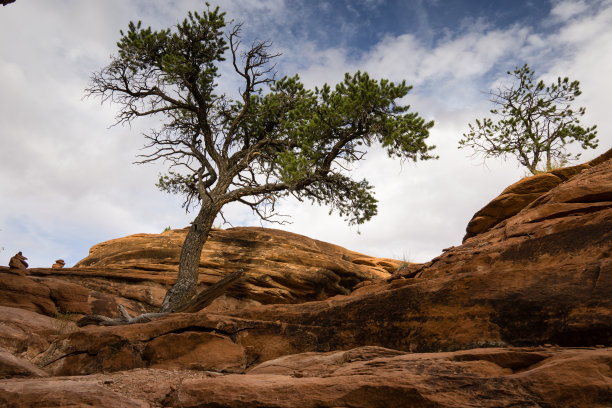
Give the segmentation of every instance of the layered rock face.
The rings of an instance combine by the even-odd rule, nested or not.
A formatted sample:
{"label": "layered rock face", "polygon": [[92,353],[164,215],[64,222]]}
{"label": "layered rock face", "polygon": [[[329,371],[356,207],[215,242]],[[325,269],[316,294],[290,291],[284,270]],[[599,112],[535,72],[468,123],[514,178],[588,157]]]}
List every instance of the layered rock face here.
{"label": "layered rock face", "polygon": [[[389,277],[402,263],[396,260],[375,258],[347,250],[338,246],[280,230],[249,227],[224,230],[213,230],[203,249],[201,257],[199,275],[200,289],[210,285],[229,273],[244,268],[248,275],[240,284],[233,287],[227,294],[235,300],[247,300],[265,304],[274,303],[295,303],[322,299],[339,294],[348,294],[358,283]],[[156,307],[160,305],[166,289],[176,280],[181,246],[187,233],[187,229],[167,231],[161,234],[138,234],[101,243],[91,248],[89,256],[77,263],[74,268],[83,271],[83,279],[90,270],[111,271],[116,276],[134,282],[133,289],[150,293],[150,305]],[[129,293],[117,293],[129,298]]]}
{"label": "layered rock face", "polygon": [[604,154],[593,160],[583,164],[575,166],[556,169],[529,177],[523,179],[505,189],[501,194],[490,202],[475,214],[468,224],[464,241],[472,237],[487,231],[508,218],[515,215],[528,205],[539,197],[558,185],[566,181],[585,170],[611,159],[612,157],[612,149]]}
{"label": "layered rock face", "polygon": [[[213,232],[211,249],[202,257],[201,272],[211,277],[243,266],[259,279],[248,279],[229,294],[233,297],[245,296],[254,300],[192,314],[176,314],[141,325],[54,330],[57,319],[40,315],[45,308],[22,310],[23,317],[5,320],[11,329],[0,330],[0,343],[16,360],[0,353],[0,366],[11,379],[0,380],[0,404],[14,404],[18,397],[35,402],[44,393],[65,392],[64,404],[104,406],[91,397],[126,406],[231,407],[612,407],[612,160],[605,158],[548,189],[515,213],[425,264],[392,269],[393,262],[367,257],[326,244],[277,231],[250,228]],[[51,282],[69,278],[71,285],[83,285],[89,299],[106,280],[116,302],[139,304],[136,297],[125,297],[128,285],[154,282],[163,290],[179,257],[172,241],[181,230],[154,236],[136,235],[94,247],[91,254],[74,269],[30,270],[28,277],[5,274],[16,279],[29,279],[51,290]],[[295,268],[277,288],[283,294],[262,305],[270,292],[263,289],[263,272],[272,269],[278,285],[283,268]],[[35,316],[37,337],[26,340],[19,331],[29,315]],[[324,291],[315,286],[329,271],[334,271]],[[302,264],[307,272],[295,271]],[[33,301],[17,307],[29,308]],[[253,239],[235,240],[238,235]],[[121,240],[135,244],[118,245]]]}

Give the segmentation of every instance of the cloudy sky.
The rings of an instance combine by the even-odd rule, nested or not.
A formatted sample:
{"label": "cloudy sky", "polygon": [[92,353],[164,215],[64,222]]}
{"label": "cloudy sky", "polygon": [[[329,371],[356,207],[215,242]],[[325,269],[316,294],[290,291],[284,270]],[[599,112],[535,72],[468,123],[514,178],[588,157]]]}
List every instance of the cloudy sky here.
{"label": "cloudy sky", "polygon": [[[599,127],[600,148],[582,153],[586,161],[611,148],[612,122],[609,99],[612,92],[612,0],[519,0],[508,2],[481,0],[232,0],[217,3],[237,22],[244,22],[244,39],[270,39],[282,55],[277,61],[280,74],[299,74],[308,87],[340,81],[345,72],[366,71],[373,77],[405,80],[415,87],[404,101],[421,115],[436,122],[429,141],[437,146],[438,161],[400,164],[375,148],[355,172],[375,184],[380,215],[357,230],[326,209],[292,201],[283,202],[281,212],[292,215],[292,224],[279,227],[371,255],[424,262],[439,254],[443,248],[460,243],[470,216],[509,185],[527,174],[513,161],[472,159],[469,151],[457,149],[457,143],[469,123],[485,115],[491,107],[486,92],[506,76],[505,72],[527,62],[547,82],[561,75],[580,81],[583,94],[576,102],[588,109],[582,123]],[[107,64],[120,34],[131,19],[161,29],[181,21],[189,10],[203,10],[203,0],[19,0],[0,9],[0,265],[6,265],[11,255],[22,250],[33,266],[47,267],[61,257],[71,266],[86,255],[95,243],[135,233],[159,233],[166,227],[186,227],[194,214],[185,214],[180,199],[158,191],[154,185],[161,167],[132,165],[144,140],[140,134],[153,124],[143,121],[128,127],[112,126],[115,106],[101,105],[96,99],[82,99],[91,73]],[[229,207],[225,214],[233,226],[261,225],[246,208]],[[229,76],[221,85],[229,89],[237,82]]]}

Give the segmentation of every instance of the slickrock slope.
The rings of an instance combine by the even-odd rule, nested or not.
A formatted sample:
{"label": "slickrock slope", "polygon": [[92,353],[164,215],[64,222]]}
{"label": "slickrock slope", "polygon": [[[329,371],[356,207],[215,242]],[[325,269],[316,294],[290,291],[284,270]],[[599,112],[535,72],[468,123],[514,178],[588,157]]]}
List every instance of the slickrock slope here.
{"label": "slickrock slope", "polygon": [[612,349],[562,349],[553,347],[476,349],[456,352],[417,354],[375,347],[361,347],[352,350],[323,353],[305,353],[287,356],[258,365],[245,374],[224,374],[216,372],[154,368],[82,376],[33,379],[0,380],[0,405],[16,407],[53,406],[230,407],[290,408],[301,407],[387,407],[391,408],[418,407],[495,407],[569,407],[608,408],[612,399]]}
{"label": "slickrock slope", "polygon": [[[182,315],[139,326],[137,338],[129,337],[133,328],[103,328],[87,329],[70,335],[50,354],[40,360],[41,364],[52,361],[58,373],[80,373],[107,360],[111,351],[125,349],[129,356],[118,370],[155,364],[144,351],[151,339],[172,334],[216,332],[242,347],[254,362],[261,362],[287,354],[309,351],[325,351],[373,345],[401,350],[425,352],[462,349],[486,346],[535,346],[549,343],[567,347],[609,345],[612,338],[612,274],[612,161],[608,161],[583,172],[545,194],[514,217],[416,269],[404,278],[397,274],[389,283],[376,283],[359,288],[349,296],[340,296],[317,302],[261,306],[225,313],[235,317],[210,314]],[[77,360],[69,364],[60,362],[64,358]]]}
{"label": "slickrock slope", "polygon": [[[396,260],[376,258],[350,251],[338,246],[279,230],[250,227],[213,230],[204,247],[201,258],[199,279],[202,288],[213,283],[229,273],[242,268],[247,271],[247,277],[227,293],[233,299],[246,299],[260,303],[295,303],[322,299],[339,294],[347,294],[358,284],[364,281],[388,278],[402,263]],[[160,305],[167,287],[175,281],[178,268],[180,249],[187,233],[186,229],[167,231],[161,234],[138,234],[101,243],[91,248],[89,256],[79,262],[73,269],[78,270],[83,282],[98,290],[107,282],[111,274],[117,277],[116,295],[141,301],[133,292],[146,293],[149,304],[156,307]],[[89,270],[103,272],[103,280],[85,282]],[[59,273],[71,273],[61,269]]]}
{"label": "slickrock slope", "polygon": [[548,191],[578,174],[582,171],[595,166],[612,158],[612,149],[602,155],[591,161],[580,165],[556,169],[529,177],[524,178],[505,189],[499,196],[495,198],[475,214],[468,224],[464,241],[472,237],[485,232],[492,228],[496,225],[519,212],[529,204]]}
{"label": "slickrock slope", "polygon": [[577,406],[606,407],[612,399],[612,350],[577,350],[558,352],[542,349],[517,350],[513,349],[482,349],[451,353],[438,353],[431,355],[398,353],[393,350],[364,347],[356,349],[322,354],[308,353],[279,359],[260,365],[244,376],[232,375],[214,378],[191,379],[185,380],[169,400],[182,407],[214,406],[235,407],[251,406],[266,407],[508,407]]}
{"label": "slickrock slope", "polygon": [[[247,310],[240,317],[267,320],[279,319],[284,322],[320,327],[312,330],[333,349],[352,347],[368,344],[413,351],[453,350],[488,345],[536,345],[548,343],[569,346],[609,345],[612,340],[612,178],[612,160],[608,160],[583,172],[549,191],[517,214],[489,231],[467,240],[463,245],[452,249],[419,268],[412,268],[407,278],[363,287],[346,298],[292,307],[272,306]],[[335,328],[331,334],[326,328]]]}

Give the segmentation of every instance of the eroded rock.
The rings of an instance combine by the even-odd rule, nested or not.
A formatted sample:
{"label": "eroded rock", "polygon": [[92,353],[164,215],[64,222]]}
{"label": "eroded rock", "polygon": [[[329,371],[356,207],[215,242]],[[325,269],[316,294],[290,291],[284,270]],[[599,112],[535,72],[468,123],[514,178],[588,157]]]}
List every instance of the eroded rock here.
{"label": "eroded rock", "polygon": [[52,264],[52,269],[59,269],[64,268],[65,264],[65,261],[62,259],[57,259],[53,265]]}
{"label": "eroded rock", "polygon": [[24,355],[32,357],[38,354],[46,349],[57,334],[61,334],[64,329],[68,329],[68,325],[64,325],[60,320],[56,319],[23,309],[0,306],[0,346],[15,355]]}
{"label": "eroded rock", "polygon": [[[23,276],[7,273],[7,268],[0,268],[0,306],[13,307],[30,311],[53,317],[60,315],[69,316],[75,320],[80,316],[88,314],[103,314],[109,316],[118,316],[117,303],[114,297],[108,294],[93,291],[80,285],[56,278],[33,276],[42,274],[38,272],[28,276]],[[141,311],[142,307],[131,307],[127,301],[126,306],[132,311]]]}
{"label": "eroded rock", "polygon": [[[57,374],[91,373],[103,367],[107,370],[122,370],[155,364],[142,352],[154,338],[172,334],[178,345],[183,335],[187,344],[191,332],[216,332],[244,349],[248,367],[289,354],[347,349],[368,345],[413,352],[448,351],[481,347],[559,345],[563,347],[609,345],[612,338],[612,258],[612,201],[606,201],[612,193],[612,161],[607,161],[585,171],[549,191],[518,214],[487,232],[472,238],[411,272],[412,278],[397,276],[389,282],[381,281],[357,289],[349,295],[340,295],[321,301],[292,304],[264,305],[216,314],[175,315],[156,322],[125,328],[94,328],[71,334],[55,345],[56,349],[40,360],[40,364]],[[157,358],[156,364],[172,361],[174,357]]]}
{"label": "eroded rock", "polygon": [[359,349],[321,354],[309,353],[270,361],[252,370],[249,374],[185,380],[173,395],[173,405],[182,407],[209,406],[240,407],[248,406],[269,407],[446,407],[537,407],[546,406],[605,407],[610,401],[610,388],[612,384],[612,350],[484,349],[450,353],[421,354],[399,353],[393,350],[370,348]]}
{"label": "eroded rock", "polygon": [[149,404],[142,401],[137,401],[105,388],[93,381],[55,380],[40,379],[42,380],[20,380],[0,381],[0,405],[10,407],[20,408],[41,407],[105,407],[148,408]]}
{"label": "eroded rock", "polygon": [[[386,279],[401,265],[400,261],[370,257],[327,243],[284,231],[251,227],[213,230],[203,249],[199,273],[200,290],[210,285],[229,273],[242,268],[247,272],[242,282],[229,290],[226,295],[235,299],[266,304],[275,303],[296,303],[322,299],[339,294],[347,294],[362,281]],[[140,280],[144,290],[145,280],[149,282],[150,303],[159,307],[168,286],[174,283],[178,269],[180,249],[188,230],[168,230],[161,234],[138,234],[101,243],[91,248],[89,256],[77,263],[74,270],[82,269],[85,277],[89,268],[106,269],[120,279]],[[122,297],[134,296],[125,292],[130,285],[121,285]]]}
{"label": "eroded rock", "polygon": [[612,158],[612,149],[602,155],[591,161],[580,165],[562,168],[524,178],[512,185],[506,188],[499,196],[495,198],[475,214],[468,224],[464,238],[464,242],[469,238],[485,232],[489,230],[501,222],[515,215],[528,205],[553,188],[575,176],[584,170],[591,168]]}
{"label": "eroded rock", "polygon": [[19,275],[24,276],[27,274],[28,263],[26,262],[27,258],[23,255],[21,251],[10,258],[9,263],[9,272]]}
{"label": "eroded rock", "polygon": [[28,361],[16,357],[10,353],[0,348],[0,379],[9,378],[34,377],[47,377],[48,374]]}

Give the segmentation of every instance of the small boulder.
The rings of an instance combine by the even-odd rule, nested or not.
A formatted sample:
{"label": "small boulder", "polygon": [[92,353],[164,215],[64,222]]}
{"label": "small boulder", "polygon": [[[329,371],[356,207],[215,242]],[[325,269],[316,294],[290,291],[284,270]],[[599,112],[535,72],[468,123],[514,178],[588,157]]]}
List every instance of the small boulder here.
{"label": "small boulder", "polygon": [[53,269],[60,269],[64,268],[65,264],[65,262],[63,259],[59,259],[55,261],[55,262],[52,266]]}
{"label": "small boulder", "polygon": [[27,258],[23,255],[21,251],[20,251],[10,259],[9,264],[9,272],[24,276],[26,275],[28,266],[30,265],[26,262]]}

